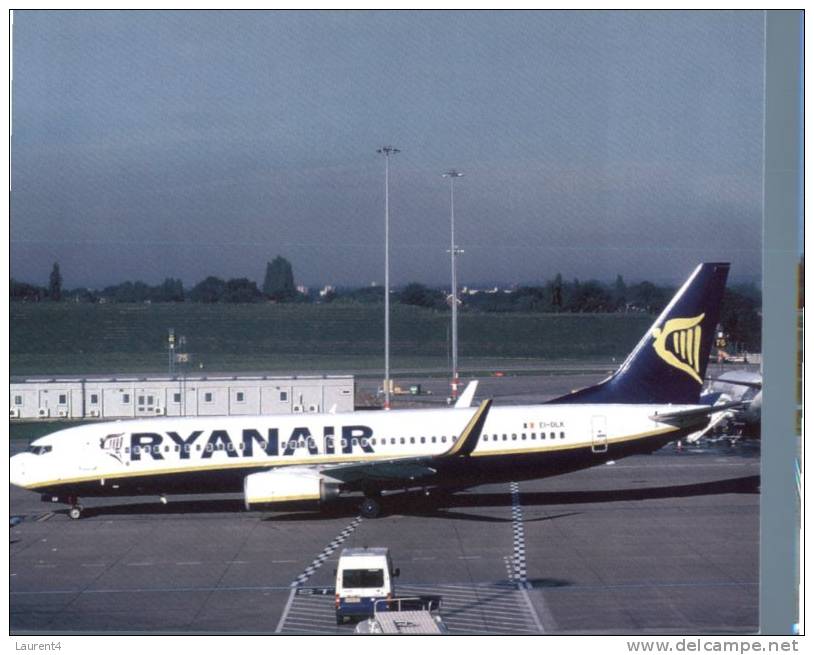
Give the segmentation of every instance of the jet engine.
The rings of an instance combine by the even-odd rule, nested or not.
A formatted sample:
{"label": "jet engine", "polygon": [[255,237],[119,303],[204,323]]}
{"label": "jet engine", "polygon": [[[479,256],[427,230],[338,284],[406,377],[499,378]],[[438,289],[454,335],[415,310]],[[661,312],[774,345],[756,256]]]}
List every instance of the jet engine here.
{"label": "jet engine", "polygon": [[326,503],[338,497],[340,483],[324,476],[318,472],[311,470],[281,468],[247,475],[244,481],[244,496],[245,504],[247,511],[252,505],[268,504],[297,501],[314,501],[322,503]]}

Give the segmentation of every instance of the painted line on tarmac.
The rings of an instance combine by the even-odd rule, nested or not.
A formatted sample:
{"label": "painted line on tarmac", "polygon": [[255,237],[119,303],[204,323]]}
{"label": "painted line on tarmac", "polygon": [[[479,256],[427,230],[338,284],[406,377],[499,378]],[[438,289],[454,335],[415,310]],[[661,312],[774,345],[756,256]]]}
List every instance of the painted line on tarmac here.
{"label": "painted line on tarmac", "polygon": [[322,565],[327,559],[355,530],[362,521],[361,516],[357,516],[345,529],[327,545],[320,554],[290,585],[291,590],[285,607],[276,628],[275,633],[281,633],[296,596],[298,590]]}
{"label": "painted line on tarmac", "polygon": [[[168,593],[173,592],[181,593],[250,591],[248,592],[291,590],[290,586],[275,585],[277,586],[262,585],[264,586],[184,587],[130,588],[108,589],[86,589],[28,590],[10,591],[8,595],[15,596],[98,594]],[[631,583],[627,584],[599,585],[595,584],[547,588],[546,592],[555,593],[583,592],[587,590],[601,591],[606,590],[697,588],[716,588],[757,587],[760,583],[751,581],[706,581],[702,582]],[[498,584],[490,583],[469,585],[474,589],[482,589],[491,587],[505,588]],[[430,590],[435,588],[428,585],[409,585]],[[452,588],[445,585],[437,587],[442,590]]]}
{"label": "painted line on tarmac", "polygon": [[356,517],[339,535],[326,546],[320,554],[290,585],[295,588],[302,586],[322,565],[327,559],[353,532],[363,519],[360,517]]}
{"label": "painted line on tarmac", "polygon": [[512,563],[512,571],[513,579],[527,606],[529,613],[533,620],[538,633],[546,632],[528,593],[530,586],[528,581],[525,552],[525,539],[523,523],[523,513],[520,498],[520,488],[518,483],[511,481],[510,486],[512,501],[513,554]]}

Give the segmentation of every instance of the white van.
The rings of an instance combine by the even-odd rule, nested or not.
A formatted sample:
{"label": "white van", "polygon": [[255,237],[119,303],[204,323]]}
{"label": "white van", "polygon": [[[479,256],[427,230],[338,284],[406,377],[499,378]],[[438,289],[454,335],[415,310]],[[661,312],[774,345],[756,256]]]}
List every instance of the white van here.
{"label": "white van", "polygon": [[340,555],[336,572],[335,597],[336,615],[337,625],[342,624],[346,618],[364,619],[373,616],[376,601],[394,599],[394,588],[393,579],[399,576],[400,570],[392,567],[389,549],[381,547],[373,548],[344,548]]}

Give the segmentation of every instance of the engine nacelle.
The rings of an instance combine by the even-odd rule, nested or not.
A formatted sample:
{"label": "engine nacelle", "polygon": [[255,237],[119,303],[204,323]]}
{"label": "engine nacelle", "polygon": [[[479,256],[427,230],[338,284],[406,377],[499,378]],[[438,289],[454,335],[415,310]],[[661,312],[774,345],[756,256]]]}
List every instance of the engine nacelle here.
{"label": "engine nacelle", "polygon": [[298,501],[314,501],[325,503],[335,499],[339,494],[339,482],[328,478],[315,471],[291,470],[280,468],[248,475],[244,481],[244,497],[246,509],[254,505]]}

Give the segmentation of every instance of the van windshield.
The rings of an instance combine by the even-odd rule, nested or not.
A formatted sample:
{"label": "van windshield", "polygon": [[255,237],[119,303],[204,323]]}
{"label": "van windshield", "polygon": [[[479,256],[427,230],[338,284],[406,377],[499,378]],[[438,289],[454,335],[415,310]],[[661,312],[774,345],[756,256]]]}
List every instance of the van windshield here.
{"label": "van windshield", "polygon": [[380,588],[384,586],[384,571],[381,569],[347,569],[343,571],[343,587],[348,588]]}
{"label": "van windshield", "polygon": [[27,452],[37,455],[41,455],[52,451],[52,446],[48,445],[40,446],[30,445]]}

